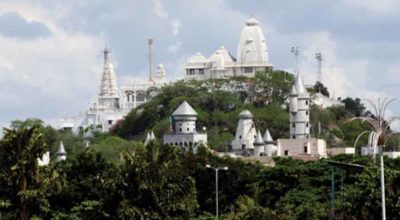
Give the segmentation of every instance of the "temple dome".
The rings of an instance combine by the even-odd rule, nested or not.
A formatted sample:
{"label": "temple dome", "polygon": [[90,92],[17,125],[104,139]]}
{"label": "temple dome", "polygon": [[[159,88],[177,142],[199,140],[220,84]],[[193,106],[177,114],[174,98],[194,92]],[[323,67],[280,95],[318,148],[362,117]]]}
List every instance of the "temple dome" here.
{"label": "temple dome", "polygon": [[246,25],[242,29],[238,46],[237,56],[237,60],[238,64],[242,65],[255,66],[269,66],[268,51],[264,34],[258,23],[257,19],[251,18],[246,21]]}
{"label": "temple dome", "polygon": [[240,118],[243,119],[249,119],[253,118],[253,117],[252,113],[248,110],[243,110],[239,115]]}
{"label": "temple dome", "polygon": [[258,20],[257,20],[253,17],[249,18],[246,22],[246,25],[249,26],[253,26],[258,25]]}

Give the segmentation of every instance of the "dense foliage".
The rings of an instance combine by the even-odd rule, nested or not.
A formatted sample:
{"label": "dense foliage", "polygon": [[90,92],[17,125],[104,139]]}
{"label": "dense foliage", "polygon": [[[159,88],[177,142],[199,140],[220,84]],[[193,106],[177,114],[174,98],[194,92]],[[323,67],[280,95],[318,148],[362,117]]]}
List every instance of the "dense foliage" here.
{"label": "dense foliage", "polygon": [[[10,129],[4,129],[4,135],[0,142],[0,219],[181,219],[213,219],[215,211],[215,171],[206,168],[206,164],[216,167],[228,166],[228,171],[219,171],[219,198],[220,216],[224,219],[327,219],[331,217],[332,166],[325,160],[307,162],[290,159],[274,158],[275,167],[268,167],[259,163],[217,156],[204,147],[196,154],[182,151],[179,147],[163,146],[155,140],[146,146],[142,144],[144,133],[152,129],[158,138],[169,131],[169,116],[182,101],[187,100],[198,112],[198,128],[208,131],[208,147],[222,151],[226,150],[235,133],[239,112],[248,108],[253,114],[257,128],[269,129],[274,138],[288,136],[288,113],[286,99],[293,81],[293,75],[280,71],[266,71],[251,79],[243,77],[196,82],[177,82],[148,92],[152,97],[151,101],[131,111],[122,123],[109,134],[94,132],[88,137],[65,130],[57,130],[36,119],[12,122]],[[380,219],[380,206],[379,171],[370,157],[340,155],[329,159],[342,162],[360,164],[366,167],[362,171],[335,169],[335,212],[337,217],[352,219]],[[310,119],[312,136],[326,139],[330,146],[352,146],[359,133],[372,128],[358,121],[348,121],[351,117],[369,114],[360,99],[348,97],[342,100],[345,106],[323,109],[314,105],[311,109]],[[400,219],[400,173],[397,169],[400,165],[400,160],[385,159],[387,219]],[[66,161],[57,162],[54,156],[60,141],[64,143],[68,156]],[[51,151],[51,164],[40,168],[37,160],[45,151]],[[313,88],[329,95],[324,85],[318,84]],[[367,139],[360,139],[358,147],[366,143]]]}
{"label": "dense foliage", "polygon": [[[156,142],[152,142],[146,146],[137,142],[127,142],[128,148],[116,148],[121,142],[112,142],[118,138],[110,136],[97,137],[97,143],[70,153],[66,161],[59,162],[53,161],[48,167],[38,167],[36,158],[43,152],[45,144],[40,128],[35,126],[5,130],[4,138],[0,142],[1,173],[0,178],[0,214],[2,219],[28,219],[34,216],[37,219],[212,219],[215,211],[215,171],[205,168],[206,164],[229,167],[228,171],[219,171],[219,198],[220,213],[223,219],[328,219],[331,212],[331,167],[326,160],[305,162],[291,159],[275,158],[275,167],[267,167],[257,163],[217,156],[202,147],[197,154],[185,152],[176,147],[162,146]],[[336,216],[361,218],[380,218],[379,172],[374,162],[368,157],[343,156],[330,159],[338,161],[365,165],[365,171],[341,170],[337,168],[335,178]],[[396,219],[400,218],[399,208],[400,200],[400,172],[396,170],[400,164],[400,160],[386,159],[387,218]],[[117,163],[114,157],[106,157],[113,148],[121,150]],[[54,131],[62,136],[65,131]],[[102,146],[102,151],[97,151],[96,146]]]}

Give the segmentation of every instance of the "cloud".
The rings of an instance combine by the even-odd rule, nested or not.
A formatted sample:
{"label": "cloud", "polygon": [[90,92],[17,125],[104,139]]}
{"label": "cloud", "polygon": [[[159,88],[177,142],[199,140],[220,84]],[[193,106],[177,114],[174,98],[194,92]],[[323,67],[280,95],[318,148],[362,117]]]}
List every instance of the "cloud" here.
{"label": "cloud", "polygon": [[32,39],[40,37],[46,37],[52,34],[45,24],[35,21],[28,21],[15,12],[8,12],[0,15],[0,35],[7,37],[17,38],[24,39]]}
{"label": "cloud", "polygon": [[[37,37],[33,40],[28,40],[17,37],[0,36],[0,79],[0,102],[5,104],[0,105],[1,124],[5,125],[11,120],[35,117],[45,120],[74,115],[85,109],[88,102],[97,92],[97,87],[101,74],[101,61],[100,52],[104,42],[102,38],[96,35],[92,35],[79,32],[68,32],[58,26],[50,20],[46,20],[46,15],[41,11],[41,19],[35,18],[35,22],[30,21],[25,23],[31,25],[36,23],[46,25],[53,34],[43,37]],[[21,18],[30,17],[33,13],[25,15],[16,4],[13,9],[9,4],[9,9],[16,10]],[[32,37],[37,35],[34,29],[28,29]],[[0,11],[5,10],[0,3]],[[31,7],[34,13],[35,8]]]}
{"label": "cloud", "polygon": [[173,30],[173,34],[176,35],[179,33],[179,28],[180,30],[181,25],[180,21],[177,19],[171,19],[170,24]]}
{"label": "cloud", "polygon": [[385,16],[389,14],[396,13],[400,10],[400,2],[397,0],[378,0],[380,1],[372,0],[342,0],[343,3],[350,6],[354,8],[359,8],[371,13],[371,12],[381,16],[381,15],[385,15]]}
{"label": "cloud", "polygon": [[178,42],[172,45],[168,46],[167,50],[172,53],[176,53],[180,47],[182,43],[180,42]]}
{"label": "cloud", "polygon": [[168,13],[164,8],[162,3],[161,0],[155,0],[154,2],[154,6],[153,10],[156,14],[157,15],[161,18],[163,19],[167,19],[169,17]]}
{"label": "cloud", "polygon": [[337,97],[339,96],[343,97],[348,96],[364,98],[371,97],[377,97],[388,96],[384,91],[378,91],[371,89],[368,69],[370,64],[369,60],[362,58],[343,61],[337,51],[338,43],[332,39],[330,33],[325,31],[306,34],[303,38],[300,49],[301,49],[300,69],[303,74],[307,84],[314,84],[318,78],[317,69],[317,61],[315,58],[315,53],[321,52],[323,56],[322,81],[329,89],[331,94],[333,94]]}
{"label": "cloud", "polygon": [[169,24],[172,30],[172,32],[174,35],[178,35],[181,24],[180,20],[176,18],[170,18],[169,14],[165,9],[161,0],[154,0],[153,3],[153,10],[155,14],[163,20],[168,21]]}

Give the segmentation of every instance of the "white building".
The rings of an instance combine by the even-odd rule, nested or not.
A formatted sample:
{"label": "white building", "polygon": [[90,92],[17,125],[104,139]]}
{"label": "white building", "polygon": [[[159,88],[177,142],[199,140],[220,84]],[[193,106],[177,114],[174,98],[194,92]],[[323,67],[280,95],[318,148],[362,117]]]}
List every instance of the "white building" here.
{"label": "white building", "polygon": [[96,102],[92,103],[88,110],[73,118],[64,118],[60,120],[60,128],[69,129],[75,132],[83,131],[88,128],[105,132],[108,132],[113,126],[133,109],[142,104],[147,102],[151,98],[147,92],[148,89],[155,86],[158,87],[164,84],[166,75],[165,70],[162,64],[158,65],[157,73],[154,80],[150,77],[149,81],[144,83],[138,84],[123,85],[119,88],[117,84],[116,73],[115,75],[114,67],[109,58],[109,50],[105,47],[104,54],[104,64],[100,86],[100,91]]}
{"label": "white building", "polygon": [[266,156],[271,157],[276,155],[277,151],[277,147],[278,146],[274,145],[274,141],[268,129],[266,129],[263,139],[264,139],[265,147],[265,152]]}
{"label": "white building", "polygon": [[302,81],[300,73],[296,78],[289,97],[289,107],[290,129],[290,139],[277,139],[277,156],[282,156],[297,157],[300,159],[315,159],[324,158],[327,156],[326,145],[326,140],[320,139],[310,138],[310,129],[309,108],[311,99]]}
{"label": "white building", "polygon": [[290,129],[290,139],[308,139],[310,136],[309,111],[310,101],[310,97],[302,81],[300,73],[296,78],[289,97],[289,107]]}
{"label": "white building", "polygon": [[188,59],[185,66],[186,73],[185,78],[187,80],[204,80],[214,78],[223,78],[235,76],[243,76],[254,77],[257,71],[263,71],[267,69],[271,69],[272,65],[269,63],[268,50],[265,38],[262,30],[258,24],[258,20],[251,18],[247,20],[241,32],[237,50],[237,58],[235,58],[222,46],[208,58],[205,57],[199,53],[197,53]]}
{"label": "white building", "polygon": [[316,159],[325,158],[327,157],[326,145],[326,141],[322,139],[318,139],[312,138],[310,139],[278,139],[277,142],[277,156],[282,157],[291,157],[302,156],[314,158]]}
{"label": "white building", "polygon": [[344,106],[344,103],[337,99],[332,97],[327,97],[324,95],[318,92],[312,96],[312,100],[313,104],[314,104],[320,107],[325,108],[332,107],[337,106],[335,107]]}
{"label": "white building", "polygon": [[353,147],[332,147],[327,149],[327,153],[329,156],[333,156],[341,154],[355,154],[355,148]]}
{"label": "white building", "polygon": [[164,134],[163,139],[163,143],[169,145],[174,145],[182,147],[186,150],[192,150],[195,152],[197,151],[197,147],[202,144],[207,145],[207,133],[198,133],[196,128],[197,112],[185,101],[172,113],[171,118],[172,134]]}
{"label": "white building", "polygon": [[262,136],[260,131],[258,130],[254,143],[253,142],[254,148],[254,156],[258,157],[259,156],[264,156],[265,154],[265,143]]}
{"label": "white building", "polygon": [[253,121],[253,117],[252,113],[248,110],[243,110],[239,115],[239,120],[238,125],[236,131],[235,138],[232,142],[232,150],[233,152],[237,152],[239,154],[245,154],[249,155],[254,153],[254,143],[257,135],[255,126]]}
{"label": "white building", "polygon": [[248,110],[243,110],[239,115],[239,120],[234,139],[231,144],[232,148],[231,153],[237,155],[250,156],[257,157],[266,156],[271,157],[276,155],[277,147],[274,143],[273,139],[268,129],[267,128],[263,137],[259,129],[258,132],[253,121],[253,117],[252,113]]}

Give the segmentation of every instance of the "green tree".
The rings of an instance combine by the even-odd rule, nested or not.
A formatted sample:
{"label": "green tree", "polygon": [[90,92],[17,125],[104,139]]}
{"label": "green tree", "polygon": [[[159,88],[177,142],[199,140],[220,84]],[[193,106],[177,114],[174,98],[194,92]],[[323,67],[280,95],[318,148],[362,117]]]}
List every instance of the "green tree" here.
{"label": "green tree", "polygon": [[364,115],[366,109],[363,103],[361,103],[361,99],[357,98],[354,99],[350,97],[348,97],[342,100],[342,101],[345,105],[345,109],[349,112],[353,114],[355,117],[359,117]]}
{"label": "green tree", "polygon": [[144,148],[138,148],[134,153],[126,153],[124,157],[125,162],[121,168],[119,186],[122,197],[118,210],[118,216],[122,219],[139,219],[143,218],[147,219],[172,218],[180,217],[181,218],[187,218],[194,214],[197,207],[195,182],[191,177],[187,175],[180,159],[184,155],[175,147],[162,147],[161,149],[157,143],[152,142]]}
{"label": "green tree", "polygon": [[[0,204],[3,204],[1,208],[4,212],[15,213],[15,215],[11,214],[12,218],[17,218],[23,220],[28,219],[35,214],[39,215],[43,212],[47,212],[49,208],[45,190],[47,190],[52,183],[43,174],[38,165],[37,158],[41,157],[45,151],[45,144],[43,136],[40,132],[36,124],[21,124],[12,129],[4,129],[4,136],[0,143]],[[50,172],[50,178],[57,179],[57,173]]]}

